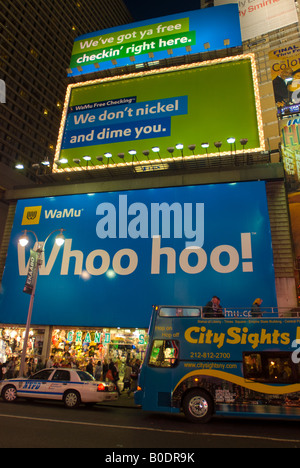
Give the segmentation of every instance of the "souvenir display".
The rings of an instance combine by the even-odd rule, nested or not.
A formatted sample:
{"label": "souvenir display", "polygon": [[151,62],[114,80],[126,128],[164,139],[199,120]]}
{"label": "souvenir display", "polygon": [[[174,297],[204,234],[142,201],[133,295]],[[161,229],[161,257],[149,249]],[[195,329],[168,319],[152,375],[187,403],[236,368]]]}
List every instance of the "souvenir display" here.
{"label": "souvenir display", "polygon": [[61,367],[74,367],[85,370],[91,359],[95,370],[97,364],[101,369],[100,377],[105,378],[103,368],[111,362],[115,364],[118,370],[120,381],[124,378],[126,363],[138,360],[143,361],[147,342],[147,330],[141,329],[122,329],[118,328],[88,329],[75,329],[62,328],[53,330],[50,353],[50,357],[54,366]]}

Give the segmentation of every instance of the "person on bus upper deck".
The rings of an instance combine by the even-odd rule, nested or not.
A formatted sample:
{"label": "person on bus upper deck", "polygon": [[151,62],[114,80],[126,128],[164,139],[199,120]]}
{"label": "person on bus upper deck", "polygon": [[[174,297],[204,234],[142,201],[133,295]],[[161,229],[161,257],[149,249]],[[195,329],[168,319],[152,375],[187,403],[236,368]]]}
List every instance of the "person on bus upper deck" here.
{"label": "person on bus upper deck", "polygon": [[257,298],[252,305],[251,312],[250,311],[250,316],[254,318],[258,318],[262,317],[262,313],[260,307],[263,301],[261,298]]}
{"label": "person on bus upper deck", "polygon": [[223,313],[223,309],[221,305],[220,304],[220,298],[217,296],[213,296],[211,300],[206,305],[203,309],[203,315],[206,319],[207,318],[224,317]]}

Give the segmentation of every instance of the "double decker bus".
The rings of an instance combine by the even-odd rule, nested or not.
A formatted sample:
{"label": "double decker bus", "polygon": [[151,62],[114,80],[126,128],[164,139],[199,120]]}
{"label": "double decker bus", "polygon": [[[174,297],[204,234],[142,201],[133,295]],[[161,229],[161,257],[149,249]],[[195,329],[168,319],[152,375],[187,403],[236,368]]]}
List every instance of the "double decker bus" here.
{"label": "double decker bus", "polygon": [[190,422],[208,422],[214,414],[219,415],[300,419],[300,319],[296,317],[280,317],[276,314],[265,314],[261,318],[241,317],[205,317],[202,307],[184,307],[154,306],[149,331],[149,342],[144,361],[140,371],[138,386],[135,396],[135,403],[141,406],[143,410],[174,413],[178,413],[182,410]]}

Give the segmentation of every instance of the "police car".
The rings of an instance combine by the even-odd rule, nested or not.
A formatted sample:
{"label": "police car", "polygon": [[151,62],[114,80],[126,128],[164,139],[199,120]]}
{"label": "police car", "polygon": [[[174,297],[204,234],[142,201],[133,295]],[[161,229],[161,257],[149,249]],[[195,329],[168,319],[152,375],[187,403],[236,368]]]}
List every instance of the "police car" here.
{"label": "police car", "polygon": [[98,382],[88,373],[84,371],[76,369],[54,368],[40,370],[29,378],[20,378],[5,380],[0,383],[0,396],[7,402],[13,402],[19,397],[39,399],[62,400],[67,408],[76,408],[82,403],[87,404],[100,403],[106,401],[118,400],[118,395],[115,385],[111,382]]}

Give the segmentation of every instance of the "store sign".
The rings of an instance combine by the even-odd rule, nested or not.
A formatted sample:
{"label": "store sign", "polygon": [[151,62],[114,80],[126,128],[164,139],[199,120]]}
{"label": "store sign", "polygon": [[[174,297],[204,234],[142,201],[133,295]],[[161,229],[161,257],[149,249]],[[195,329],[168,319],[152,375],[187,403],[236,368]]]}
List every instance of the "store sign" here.
{"label": "store sign", "polygon": [[239,6],[239,11],[242,36],[242,40],[245,41],[270,32],[290,25],[298,22],[298,18],[295,1],[293,0],[215,0],[215,5],[225,5],[235,3]]}
{"label": "store sign", "polygon": [[230,47],[236,47],[241,45],[241,39],[238,9],[237,5],[228,5],[220,7],[187,12],[129,24],[124,29],[124,25],[83,35],[77,38],[74,43],[70,65],[71,72],[67,76],[75,76],[112,68],[166,59],[167,58],[180,56],[192,53],[207,52],[207,50],[219,50]]}
{"label": "store sign", "polygon": [[[17,243],[22,231],[22,219],[24,210],[36,205],[42,206],[40,221],[34,229],[38,239],[45,239],[49,233],[56,229],[65,228],[66,242],[60,249],[55,243],[53,235],[47,242],[44,262],[40,269],[33,313],[32,323],[80,327],[117,327],[148,328],[152,304],[185,305],[205,305],[215,294],[221,298],[223,307],[250,307],[256,297],[263,297],[266,307],[276,306],[272,249],[266,194],[264,182],[247,182],[243,183],[141,190],[83,195],[75,195],[18,201],[1,291],[0,322],[21,324],[26,322],[28,304],[22,290],[28,268],[30,251]],[[81,341],[87,338],[77,333],[74,341]],[[58,212],[65,213],[64,217],[55,216]],[[75,212],[82,214],[77,217],[70,215]],[[105,336],[105,342],[109,342],[110,336]]]}
{"label": "store sign", "polygon": [[[264,150],[264,141],[254,55],[250,54],[179,67],[174,70],[166,69],[161,72],[150,72],[77,84],[69,85],[56,149],[54,171],[58,172],[71,170],[70,166],[80,170],[100,168],[110,165],[139,164],[139,167],[159,170],[165,168],[167,163],[177,158],[206,157],[207,149],[202,148],[201,144],[206,141],[209,145],[209,154],[217,154],[214,141],[223,141],[221,152],[229,152],[233,149],[227,142],[228,137],[235,137],[236,141],[235,150],[240,153],[245,152],[240,140],[244,138],[248,140],[246,150],[259,151]],[[180,142],[182,150],[175,148]],[[207,92],[208,82],[212,92]],[[90,163],[86,162],[84,158],[90,158]]]}

